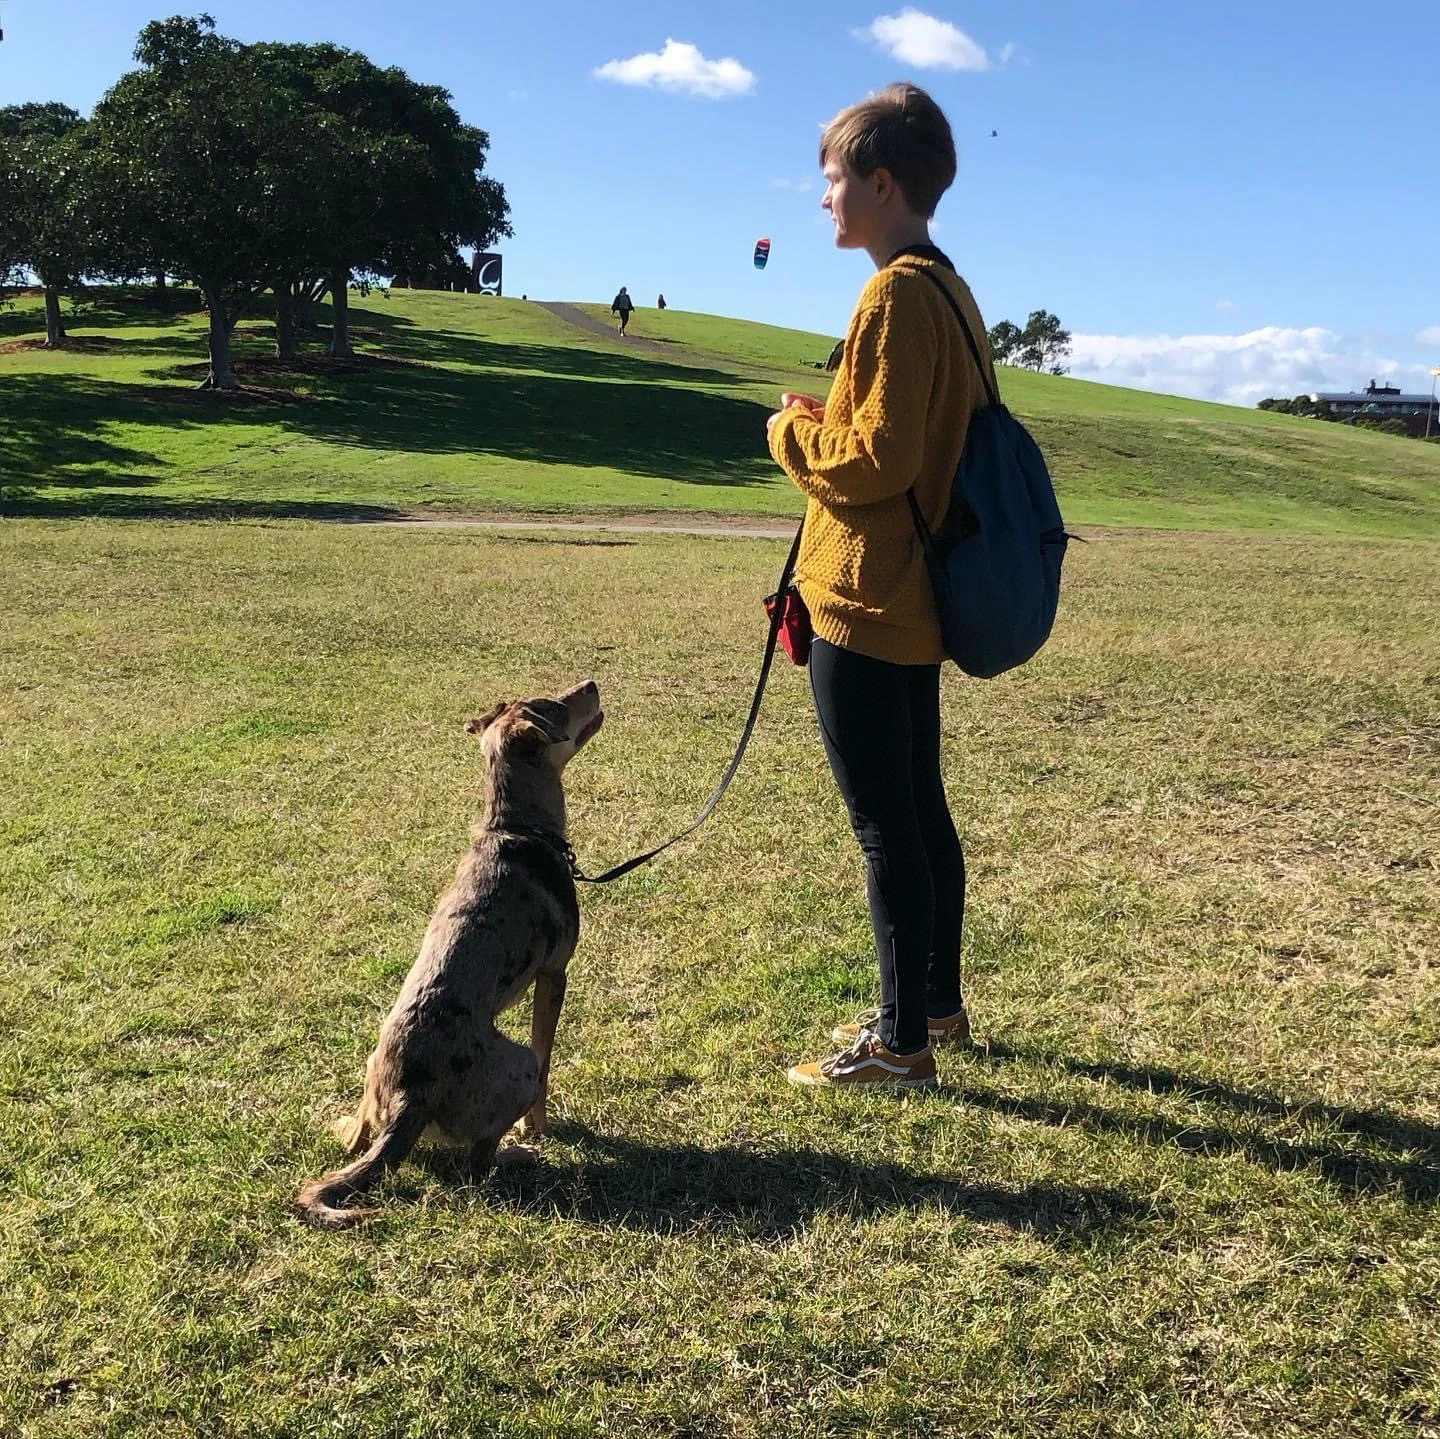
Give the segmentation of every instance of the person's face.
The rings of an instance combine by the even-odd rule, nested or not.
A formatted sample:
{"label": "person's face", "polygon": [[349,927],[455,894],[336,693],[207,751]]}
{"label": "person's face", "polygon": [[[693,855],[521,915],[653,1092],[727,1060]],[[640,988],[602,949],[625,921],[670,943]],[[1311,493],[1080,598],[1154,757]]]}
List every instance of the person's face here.
{"label": "person's face", "polygon": [[821,204],[831,215],[834,225],[834,241],[838,248],[866,249],[881,228],[885,199],[894,185],[887,171],[880,170],[862,179],[838,160],[828,160],[823,169],[827,185]]}

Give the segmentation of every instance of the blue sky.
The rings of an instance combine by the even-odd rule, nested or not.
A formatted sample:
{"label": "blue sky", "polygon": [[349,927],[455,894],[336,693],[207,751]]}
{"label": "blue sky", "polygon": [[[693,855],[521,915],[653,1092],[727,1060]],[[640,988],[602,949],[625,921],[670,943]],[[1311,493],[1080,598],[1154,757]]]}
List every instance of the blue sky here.
{"label": "blue sky", "polygon": [[[507,185],[516,233],[505,245],[507,294],[606,301],[623,282],[643,306],[663,291],[670,304],[839,334],[868,269],[864,256],[834,252],[817,185],[816,144],[822,123],[846,104],[899,77],[927,86],[950,115],[960,153],[960,178],[937,212],[937,237],[970,281],[989,323],[1049,308],[1076,334],[1075,374],[1246,404],[1265,394],[1361,385],[1373,375],[1426,391],[1440,356],[1440,205],[1435,174],[1440,5],[1369,9],[1349,3],[1212,0],[1208,5],[1020,0],[909,6],[884,0],[733,0],[724,6],[629,3],[328,0],[207,0],[221,30],[242,39],[337,40],[451,90],[463,116],[492,134],[491,171]],[[140,25],[181,8],[174,0],[1,0],[0,101],[60,99],[86,111],[127,66]],[[760,234],[774,241],[769,269],[757,275],[750,254]]]}

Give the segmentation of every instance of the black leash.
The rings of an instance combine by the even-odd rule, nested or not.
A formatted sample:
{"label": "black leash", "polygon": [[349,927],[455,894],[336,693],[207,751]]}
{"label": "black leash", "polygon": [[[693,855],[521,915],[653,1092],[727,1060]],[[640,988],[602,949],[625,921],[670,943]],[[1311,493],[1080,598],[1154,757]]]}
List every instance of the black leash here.
{"label": "black leash", "polygon": [[[593,877],[583,873],[570,845],[559,836],[545,836],[564,853],[576,881],[597,885],[612,882],[651,860],[698,829],[713,813],[738,772],[757,721],[776,649],[783,608],[777,605],[771,619],[763,659],[748,716],[733,757],[718,786],[695,820],[686,828],[661,844]],[[803,531],[803,523],[797,532],[781,574],[776,593],[783,594],[791,582]]]}

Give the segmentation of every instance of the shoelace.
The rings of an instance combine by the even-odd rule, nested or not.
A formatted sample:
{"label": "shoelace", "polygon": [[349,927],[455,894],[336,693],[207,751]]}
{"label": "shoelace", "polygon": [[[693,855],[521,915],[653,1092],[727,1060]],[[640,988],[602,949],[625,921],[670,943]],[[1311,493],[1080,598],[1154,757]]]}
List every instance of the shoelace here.
{"label": "shoelace", "polygon": [[821,1062],[821,1072],[829,1076],[842,1066],[858,1062],[869,1055],[871,1043],[880,1044],[879,1035],[868,1029],[862,1028],[861,1032],[850,1048]]}

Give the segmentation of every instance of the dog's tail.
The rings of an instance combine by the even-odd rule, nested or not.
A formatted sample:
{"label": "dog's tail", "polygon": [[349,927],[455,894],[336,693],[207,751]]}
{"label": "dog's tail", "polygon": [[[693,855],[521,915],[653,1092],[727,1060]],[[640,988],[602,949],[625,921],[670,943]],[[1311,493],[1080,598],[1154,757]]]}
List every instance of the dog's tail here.
{"label": "dog's tail", "polygon": [[302,1188],[294,1205],[299,1215],[306,1223],[325,1228],[347,1227],[375,1215],[375,1208],[353,1208],[351,1202],[364,1196],[391,1170],[403,1162],[425,1129],[428,1117],[417,1104],[398,1105],[367,1151],[352,1163],[322,1178],[311,1181]]}

